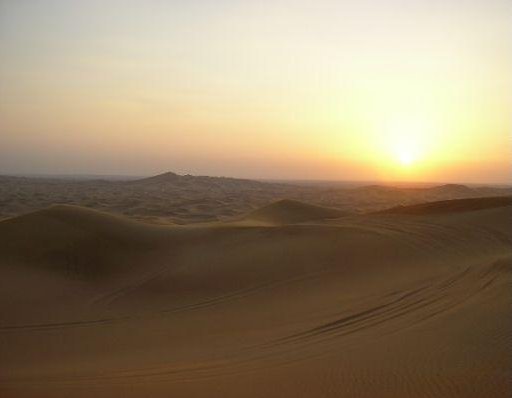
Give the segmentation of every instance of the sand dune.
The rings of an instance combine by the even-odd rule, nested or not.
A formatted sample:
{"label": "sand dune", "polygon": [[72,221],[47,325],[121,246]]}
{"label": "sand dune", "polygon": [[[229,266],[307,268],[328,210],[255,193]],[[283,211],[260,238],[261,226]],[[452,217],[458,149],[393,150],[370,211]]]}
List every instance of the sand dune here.
{"label": "sand dune", "polygon": [[452,184],[428,187],[384,186],[375,185],[359,187],[340,183],[323,183],[311,184],[296,182],[280,183],[221,177],[182,175],[170,172],[140,179],[114,180],[58,178],[28,178],[0,176],[0,220],[47,208],[54,204],[77,205],[157,224],[183,224],[203,222],[238,220],[251,212],[284,198],[335,209],[345,213],[362,213],[387,209],[393,206],[454,199],[512,195],[512,188],[485,186],[481,187]]}
{"label": "sand dune", "polygon": [[313,205],[298,201],[284,199],[270,204],[249,214],[245,219],[248,220],[272,224],[294,224],[318,220],[338,218],[347,213],[337,209]]}
{"label": "sand dune", "polygon": [[385,214],[430,214],[441,213],[462,212],[480,210],[489,208],[493,208],[512,205],[512,197],[508,196],[501,196],[499,197],[477,198],[472,198],[431,202],[414,205],[394,207],[390,209],[383,210],[376,213]]}
{"label": "sand dune", "polygon": [[83,276],[95,277],[109,273],[118,268],[127,268],[115,260],[119,255],[121,259],[138,251],[147,251],[158,242],[158,228],[143,224],[120,217],[77,206],[57,205],[49,208],[2,222],[0,229],[3,262],[33,266],[39,269],[50,268]]}
{"label": "sand dune", "polygon": [[280,201],[249,214],[245,223],[162,226],[150,225],[75,206],[58,206],[0,222],[0,395],[7,398],[32,397],[324,397],[509,397],[512,345],[510,334],[512,243],[512,205],[505,199],[481,199],[470,202],[458,201],[397,209],[381,214],[350,215],[293,201]]}

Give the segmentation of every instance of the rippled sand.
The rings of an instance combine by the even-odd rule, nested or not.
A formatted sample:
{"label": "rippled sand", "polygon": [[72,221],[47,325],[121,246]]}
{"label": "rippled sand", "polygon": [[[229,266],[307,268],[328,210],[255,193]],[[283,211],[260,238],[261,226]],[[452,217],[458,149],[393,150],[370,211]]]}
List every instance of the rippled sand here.
{"label": "rippled sand", "polygon": [[292,201],[279,202],[235,222],[180,226],[150,225],[75,206],[58,206],[0,222],[0,396],[7,398],[34,397],[354,397],[436,397],[509,397],[511,392],[512,227],[512,200],[482,198],[479,202],[457,201],[378,214],[347,215]]}

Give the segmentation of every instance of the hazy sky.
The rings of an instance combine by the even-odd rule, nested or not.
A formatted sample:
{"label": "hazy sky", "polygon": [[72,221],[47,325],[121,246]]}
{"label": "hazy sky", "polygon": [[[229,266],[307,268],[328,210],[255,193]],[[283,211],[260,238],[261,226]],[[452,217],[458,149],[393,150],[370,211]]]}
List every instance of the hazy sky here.
{"label": "hazy sky", "polygon": [[512,182],[512,111],[512,6],[509,0],[304,0],[102,1],[64,0],[60,1],[0,0],[0,173],[72,173],[149,174],[170,170],[183,173],[270,178],[487,182]]}

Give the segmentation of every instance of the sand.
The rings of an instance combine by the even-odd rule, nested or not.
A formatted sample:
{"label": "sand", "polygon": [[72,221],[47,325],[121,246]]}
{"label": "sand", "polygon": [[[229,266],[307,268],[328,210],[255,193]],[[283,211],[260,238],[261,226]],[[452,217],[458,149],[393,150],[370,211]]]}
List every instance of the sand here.
{"label": "sand", "polygon": [[483,198],[476,201],[453,201],[381,213],[352,214],[293,201],[282,201],[255,211],[235,221],[182,226],[149,224],[77,206],[59,205],[0,222],[0,396],[4,398],[47,397],[279,397],[437,397],[510,397],[512,363],[511,325],[512,205],[501,200]]}
{"label": "sand", "polygon": [[273,225],[281,225],[301,223],[305,222],[339,218],[347,214],[340,210],[309,204],[295,200],[283,199],[270,204],[252,212],[242,219],[251,222],[268,224]]}
{"label": "sand", "polygon": [[326,182],[313,184],[294,182],[274,183],[232,178],[184,175],[168,172],[153,177],[138,179],[116,180],[47,178],[28,178],[0,176],[0,220],[44,209],[55,204],[77,205],[127,217],[148,223],[161,224],[186,224],[217,221],[230,221],[246,217],[248,213],[255,212],[280,200],[293,200],[335,210],[344,214],[384,210],[395,206],[454,199],[512,195],[512,187],[470,186],[452,184],[425,186],[421,187],[380,185],[360,186],[355,187]]}

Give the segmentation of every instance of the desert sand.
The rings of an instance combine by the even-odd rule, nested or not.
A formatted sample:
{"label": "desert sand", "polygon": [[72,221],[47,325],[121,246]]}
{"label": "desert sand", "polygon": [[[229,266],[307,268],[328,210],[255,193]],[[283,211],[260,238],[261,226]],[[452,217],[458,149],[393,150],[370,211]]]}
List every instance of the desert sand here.
{"label": "desert sand", "polygon": [[230,221],[183,225],[155,225],[74,205],[58,205],[0,221],[0,396],[5,398],[116,397],[372,397],[449,397],[474,398],[511,396],[512,344],[511,337],[512,197],[452,200],[424,205],[403,206],[382,212],[348,213],[341,209],[286,200],[271,204]]}
{"label": "desert sand", "polygon": [[452,184],[420,186],[412,185],[377,185],[318,182],[314,184],[291,181],[280,183],[221,177],[179,175],[170,171],[153,177],[121,180],[72,178],[37,178],[0,176],[0,220],[44,209],[54,204],[69,204],[90,208],[155,224],[187,224],[191,223],[234,220],[279,200],[294,200],[317,206],[333,208],[345,213],[363,213],[388,209],[395,206],[456,199],[512,195],[512,187],[505,187]]}

